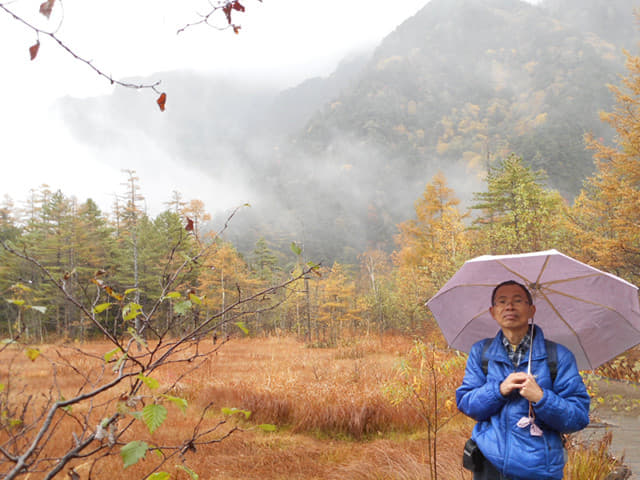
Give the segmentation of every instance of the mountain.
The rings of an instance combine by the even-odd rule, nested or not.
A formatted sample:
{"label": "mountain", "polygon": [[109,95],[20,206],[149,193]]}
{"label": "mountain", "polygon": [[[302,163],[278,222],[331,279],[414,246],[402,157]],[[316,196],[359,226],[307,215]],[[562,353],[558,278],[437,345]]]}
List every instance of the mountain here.
{"label": "mountain", "polygon": [[106,131],[110,142],[132,142],[143,134],[180,160],[197,167],[205,174],[241,183],[255,198],[227,235],[244,251],[250,251],[258,237],[265,235],[280,249],[294,240],[304,245],[306,254],[317,261],[353,261],[359,252],[372,247],[391,249],[397,223],[413,216],[412,205],[436,171],[442,169],[460,197],[467,202],[482,188],[481,175],[495,161],[514,151],[535,168],[547,171],[550,185],[571,200],[593,169],[593,159],[582,145],[585,131],[610,140],[612,134],[599,119],[598,112],[612,108],[612,97],[606,84],[616,83],[624,68],[623,48],[633,49],[639,38],[632,13],[633,1],[547,0],[537,6],[517,0],[432,0],[388,35],[372,53],[344,61],[330,77],[310,79],[281,93],[250,79],[223,79],[186,72],[163,73],[163,86],[170,94],[172,113],[159,118],[137,103],[138,92],[116,90],[112,96],[87,100],[66,99],[61,106],[78,137],[98,146]]}

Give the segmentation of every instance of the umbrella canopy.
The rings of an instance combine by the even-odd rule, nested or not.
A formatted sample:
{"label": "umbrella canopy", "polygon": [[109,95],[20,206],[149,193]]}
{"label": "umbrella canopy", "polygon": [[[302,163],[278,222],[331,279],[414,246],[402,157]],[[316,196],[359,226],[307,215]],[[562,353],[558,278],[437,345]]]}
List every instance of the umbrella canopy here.
{"label": "umbrella canopy", "polygon": [[543,329],[546,338],[562,344],[574,352],[579,370],[593,369],[640,343],[640,307],[637,287],[622,279],[594,268],[554,250],[539,252],[514,255],[482,256],[467,261],[427,304],[434,315],[447,341],[452,348],[468,352],[475,341],[495,335],[500,328],[489,312],[492,290],[503,281],[514,280],[527,286],[532,294],[536,308],[535,323]]}

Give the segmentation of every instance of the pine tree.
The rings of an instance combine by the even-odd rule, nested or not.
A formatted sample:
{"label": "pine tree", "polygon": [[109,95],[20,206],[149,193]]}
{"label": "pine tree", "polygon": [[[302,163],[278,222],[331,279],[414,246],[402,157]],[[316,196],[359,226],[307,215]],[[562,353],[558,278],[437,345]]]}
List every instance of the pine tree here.
{"label": "pine tree", "polygon": [[512,154],[489,170],[487,177],[487,191],[474,194],[476,202],[472,208],[481,212],[474,222],[475,228],[479,232],[478,247],[483,253],[506,254],[544,250],[550,248],[561,249],[567,241],[568,232],[567,228],[564,202],[559,193],[548,189],[543,185],[547,175],[542,171],[534,171],[525,165],[522,158]]}

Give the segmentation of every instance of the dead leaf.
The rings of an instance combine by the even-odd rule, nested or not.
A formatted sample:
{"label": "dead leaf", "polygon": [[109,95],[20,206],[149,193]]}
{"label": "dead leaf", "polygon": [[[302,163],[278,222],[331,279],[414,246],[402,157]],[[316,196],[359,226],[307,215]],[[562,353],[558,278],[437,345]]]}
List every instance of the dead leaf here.
{"label": "dead leaf", "polygon": [[165,111],[165,107],[167,95],[164,92],[158,97],[157,102],[157,103],[161,111]]}
{"label": "dead leaf", "polygon": [[233,25],[233,29],[235,34],[239,34],[239,32],[241,28],[241,26],[237,25]]}
{"label": "dead leaf", "polygon": [[223,7],[223,11],[226,17],[229,24],[231,24],[231,16],[232,4],[229,3]]}
{"label": "dead leaf", "polygon": [[40,5],[40,10],[39,8],[40,13],[48,18],[50,18],[55,1],[56,0],[47,0]]}
{"label": "dead leaf", "polygon": [[29,48],[30,55],[32,62],[36,57],[37,55],[39,50],[40,44],[39,39],[36,43]]}
{"label": "dead leaf", "polygon": [[185,230],[188,231],[193,231],[194,229],[194,222],[191,218],[187,217],[186,216],[187,224],[185,227]]}

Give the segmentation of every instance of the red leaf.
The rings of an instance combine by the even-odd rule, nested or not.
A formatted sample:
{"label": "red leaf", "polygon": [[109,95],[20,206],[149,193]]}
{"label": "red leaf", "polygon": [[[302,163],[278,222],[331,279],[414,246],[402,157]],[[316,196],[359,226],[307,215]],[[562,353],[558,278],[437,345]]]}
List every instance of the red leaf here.
{"label": "red leaf", "polygon": [[185,227],[185,230],[188,231],[193,231],[194,229],[194,222],[191,218],[187,217],[186,216],[187,224]]}
{"label": "red leaf", "polygon": [[48,18],[50,18],[55,1],[56,0],[47,0],[41,4],[39,9],[40,13]]}
{"label": "red leaf", "polygon": [[157,103],[161,111],[163,111],[165,110],[166,98],[166,93],[163,92],[158,98],[157,101]]}
{"label": "red leaf", "polygon": [[239,32],[241,28],[241,26],[237,25],[233,25],[233,29],[235,34],[239,34]]}
{"label": "red leaf", "polygon": [[226,17],[229,24],[231,24],[231,16],[232,4],[228,4],[223,7],[223,12],[224,12]]}
{"label": "red leaf", "polygon": [[30,56],[31,60],[33,61],[36,57],[38,53],[40,45],[39,39],[36,43],[29,48]]}
{"label": "red leaf", "polygon": [[241,5],[238,0],[236,0],[231,4],[233,9],[239,11],[244,12],[245,10],[244,6]]}

